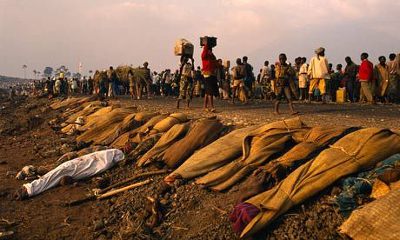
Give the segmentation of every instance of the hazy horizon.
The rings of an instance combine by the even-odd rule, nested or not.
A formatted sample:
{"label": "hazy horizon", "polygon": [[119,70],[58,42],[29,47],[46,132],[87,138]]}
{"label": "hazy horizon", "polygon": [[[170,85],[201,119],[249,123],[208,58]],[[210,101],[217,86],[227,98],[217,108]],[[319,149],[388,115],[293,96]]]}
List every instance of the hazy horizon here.
{"label": "hazy horizon", "polygon": [[144,61],[148,61],[152,70],[158,71],[168,68],[175,69],[178,65],[179,58],[173,55],[173,47],[176,40],[183,37],[195,44],[195,64],[199,65],[200,57],[199,36],[210,35],[218,37],[218,45],[214,50],[216,57],[233,61],[238,57],[247,56],[257,72],[265,60],[275,62],[279,53],[285,52],[291,62],[298,56],[312,57],[314,49],[321,46],[325,47],[328,60],[334,64],[343,63],[345,56],[351,56],[355,62],[359,62],[359,54],[365,51],[370,54],[370,60],[375,64],[380,55],[388,56],[390,52],[400,53],[399,41],[400,37],[397,28],[400,24],[400,19],[397,15],[400,10],[400,1],[380,0],[328,0],[324,1],[310,0],[297,1],[293,0],[205,0],[201,1],[155,0],[117,0],[113,1],[99,0],[0,0],[0,75],[23,77],[22,64],[28,65],[27,77],[31,77],[34,69],[42,72],[46,66],[57,67],[64,65],[74,72],[78,72],[78,63],[82,62],[84,75],[90,70],[102,69],[123,64],[141,65]]}

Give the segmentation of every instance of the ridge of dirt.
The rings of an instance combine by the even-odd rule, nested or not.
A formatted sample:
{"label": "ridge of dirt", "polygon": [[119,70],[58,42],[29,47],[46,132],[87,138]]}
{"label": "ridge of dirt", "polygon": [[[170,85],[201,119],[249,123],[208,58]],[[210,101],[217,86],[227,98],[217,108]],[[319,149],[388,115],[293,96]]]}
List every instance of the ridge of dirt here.
{"label": "ridge of dirt", "polygon": [[[63,110],[50,110],[49,100],[42,98],[19,99],[15,102],[0,101],[0,217],[16,223],[8,229],[15,232],[11,239],[239,239],[232,230],[228,217],[236,202],[239,185],[224,193],[216,193],[200,188],[191,181],[185,182],[178,182],[171,192],[163,195],[160,200],[164,216],[161,224],[153,229],[148,229],[144,221],[146,201],[146,197],[151,196],[159,190],[161,181],[166,174],[152,177],[153,181],[144,187],[131,190],[106,200],[89,202],[73,207],[62,207],[63,203],[85,197],[90,190],[97,187],[98,177],[110,179],[112,184],[133,175],[150,169],[138,169],[132,165],[126,166],[118,166],[98,176],[76,183],[71,186],[62,186],[54,188],[28,200],[22,201],[14,201],[11,194],[25,182],[14,179],[16,174],[24,165],[50,166],[66,151],[74,145],[74,139],[57,133],[47,123],[61,114]],[[279,218],[257,237],[260,239],[333,239],[344,238],[335,231],[344,220],[327,201],[331,194],[329,189],[294,208]],[[400,106],[396,105],[326,104],[296,104],[296,109],[302,113],[301,118],[307,125],[338,125],[372,127],[382,127],[399,129]],[[272,113],[272,104],[261,101],[255,101],[249,105],[235,104],[217,100],[216,107],[219,112],[215,115],[227,125],[245,126],[279,120],[290,117],[287,113],[277,116]],[[117,100],[124,106],[137,106],[139,110],[148,110],[163,112],[175,112],[175,99],[170,98],[136,101],[132,101],[127,98]],[[195,99],[191,110],[178,110],[196,118],[213,115],[202,111],[201,99]],[[281,111],[287,111],[285,104]]]}

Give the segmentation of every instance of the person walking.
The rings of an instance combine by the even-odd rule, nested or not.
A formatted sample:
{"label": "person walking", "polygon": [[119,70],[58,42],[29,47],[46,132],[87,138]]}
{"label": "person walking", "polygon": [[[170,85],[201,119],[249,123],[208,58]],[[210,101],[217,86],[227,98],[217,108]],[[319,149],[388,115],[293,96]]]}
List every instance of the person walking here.
{"label": "person walking", "polygon": [[379,59],[379,64],[375,65],[374,70],[374,78],[377,85],[377,97],[381,102],[388,103],[389,101],[388,97],[389,77],[389,68],[387,64],[386,63],[386,59],[384,56],[380,56]]}
{"label": "person walking", "polygon": [[389,78],[388,97],[390,102],[396,102],[400,100],[400,83],[399,85],[400,79],[400,54],[397,55],[393,53],[392,52],[389,56],[389,60],[388,64]]}
{"label": "person walking", "polygon": [[308,81],[308,77],[307,76],[308,70],[307,59],[304,57],[302,57],[301,60],[301,65],[299,71],[299,82],[300,96],[299,100],[301,101],[306,99],[306,93]]}
{"label": "person walking", "polygon": [[368,59],[368,54],[364,52],[364,53],[361,54],[361,64],[358,73],[358,75],[361,87],[360,95],[361,99],[367,98],[368,103],[374,103],[373,93],[372,95],[371,90],[371,89],[370,85],[372,81],[373,77],[373,65]]}
{"label": "person walking", "polygon": [[223,67],[222,71],[223,70],[224,72],[222,82],[222,99],[224,100],[228,100],[230,99],[229,94],[230,90],[231,76],[229,66],[230,68],[230,63],[227,63],[221,67]]}
{"label": "person walking", "polygon": [[275,67],[277,95],[276,98],[274,105],[274,113],[276,114],[280,114],[279,110],[279,106],[281,98],[284,96],[286,97],[290,110],[290,111],[292,115],[297,114],[299,113],[294,110],[293,104],[291,98],[291,93],[290,84],[289,82],[291,78],[295,77],[295,72],[293,68],[288,64],[287,63],[287,58],[285,54],[281,53],[279,56],[279,62]]}
{"label": "person walking", "polygon": [[109,97],[115,98],[117,94],[117,91],[118,77],[115,70],[114,70],[112,66],[111,65],[108,72],[109,88],[109,93],[108,91]]}
{"label": "person walking", "polygon": [[179,95],[176,106],[178,110],[179,109],[181,100],[186,100],[186,107],[189,109],[193,94],[193,87],[194,67],[194,59],[190,57],[191,63],[187,59],[182,62],[182,67],[181,65],[180,70],[179,77],[180,75],[179,91]]}
{"label": "person walking", "polygon": [[244,88],[245,86],[247,97],[251,97],[253,94],[253,83],[255,80],[253,69],[252,65],[248,63],[248,58],[247,56],[243,56],[242,59],[242,63],[245,67]]}
{"label": "person walking", "polygon": [[151,99],[152,97],[152,93],[151,89],[152,81],[151,71],[148,67],[148,63],[147,61],[143,63],[144,76],[145,84],[147,96],[147,99]]}
{"label": "person walking", "polygon": [[232,85],[232,103],[234,103],[234,101],[236,94],[239,98],[239,94],[242,94],[244,98],[244,102],[247,103],[247,96],[244,89],[245,87],[244,81],[245,75],[245,66],[242,62],[240,58],[237,58],[236,62],[236,66],[233,67],[231,71],[232,71],[232,76],[233,80]]}
{"label": "person walking", "polygon": [[214,96],[218,96],[219,94],[218,90],[217,79],[215,75],[217,62],[217,58],[215,56],[212,51],[212,47],[210,45],[209,47],[207,43],[203,46],[203,50],[201,55],[202,63],[202,71],[204,78],[204,86],[205,90],[204,103],[204,110],[214,112],[216,111],[214,105]]}
{"label": "person walking", "polygon": [[171,86],[172,82],[171,69],[167,69],[164,74],[163,79],[163,92],[165,96],[169,96],[172,95],[172,90]]}
{"label": "person walking", "polygon": [[331,93],[332,101],[335,102],[336,102],[336,93],[340,86],[343,78],[342,64],[337,64],[336,67],[336,72],[332,73],[331,76]]}
{"label": "person walking", "polygon": [[355,97],[357,96],[356,91],[357,90],[356,83],[357,85],[356,80],[358,72],[358,67],[352,60],[348,55],[345,59],[346,63],[346,67],[345,67],[343,79],[344,79],[344,84],[346,88],[346,90],[348,94],[348,98],[350,102],[355,102],[357,98]]}
{"label": "person walking", "polygon": [[271,82],[271,70],[269,66],[269,61],[265,61],[264,64],[264,65],[261,70],[260,77],[260,81],[262,97],[266,100],[271,98],[270,92],[272,91]]}
{"label": "person walking", "polygon": [[326,91],[326,84],[325,79],[331,78],[330,77],[328,70],[328,61],[325,56],[325,49],[321,47],[315,50],[316,57],[315,55],[311,60],[310,63],[308,70],[308,74],[310,79],[309,94],[309,98],[308,102],[311,102],[311,99],[315,89],[318,88],[322,96],[322,100],[324,104],[326,101],[325,97]]}

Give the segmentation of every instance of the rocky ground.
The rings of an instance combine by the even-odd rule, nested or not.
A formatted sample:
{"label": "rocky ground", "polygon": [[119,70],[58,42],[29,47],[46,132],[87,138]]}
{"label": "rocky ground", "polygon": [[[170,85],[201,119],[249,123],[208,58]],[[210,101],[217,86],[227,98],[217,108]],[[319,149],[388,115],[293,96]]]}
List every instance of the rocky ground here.
{"label": "rocky ground", "polygon": [[[74,139],[59,134],[47,124],[49,120],[61,115],[62,110],[51,110],[48,106],[50,102],[44,98],[29,98],[13,101],[0,100],[0,231],[13,231],[12,239],[237,239],[231,228],[228,217],[237,199],[239,186],[233,187],[230,191],[223,193],[215,193],[198,187],[191,182],[178,182],[171,191],[162,196],[160,204],[164,217],[160,225],[152,229],[146,227],[146,197],[151,196],[160,189],[160,181],[165,175],[154,176],[152,183],[105,200],[88,202],[74,207],[62,206],[66,202],[82,198],[88,194],[90,189],[96,188],[100,177],[114,183],[143,171],[132,166],[118,166],[97,177],[76,183],[70,186],[63,186],[52,189],[40,195],[25,201],[16,201],[12,199],[13,192],[24,183],[15,179],[15,175],[24,165],[48,166],[55,162],[58,157],[73,147]],[[331,187],[320,194],[293,209],[278,219],[257,238],[262,239],[336,239],[345,238],[336,232],[337,227],[343,222],[343,218],[329,201],[332,191]],[[295,108],[301,112],[300,118],[308,125],[337,125],[394,128],[399,129],[400,105],[332,104],[308,104],[296,103]],[[272,110],[272,103],[256,100],[247,105],[239,104],[233,105],[224,101],[217,101],[216,106],[218,111],[215,115],[227,125],[243,126],[269,122],[291,117],[285,104],[282,107],[283,115],[273,115]],[[117,99],[122,105],[136,105],[139,110],[152,110],[162,112],[175,112],[175,98],[158,98],[150,100],[133,101],[128,98]],[[197,118],[215,114],[202,111],[202,99],[195,99],[191,110],[179,110]]]}

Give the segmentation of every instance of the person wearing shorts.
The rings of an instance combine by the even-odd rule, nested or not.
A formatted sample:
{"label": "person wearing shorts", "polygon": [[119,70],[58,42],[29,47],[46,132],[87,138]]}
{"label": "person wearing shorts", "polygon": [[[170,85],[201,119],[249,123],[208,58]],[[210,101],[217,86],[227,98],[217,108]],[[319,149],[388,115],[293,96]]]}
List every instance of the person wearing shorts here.
{"label": "person wearing shorts", "polygon": [[177,107],[179,110],[179,105],[181,100],[186,100],[187,104],[186,108],[189,108],[191,100],[192,100],[193,84],[194,70],[194,61],[191,57],[192,63],[187,62],[186,60],[183,64],[183,67],[181,73],[180,82],[179,87],[180,85],[179,92],[179,96],[177,102]]}
{"label": "person wearing shorts", "polygon": [[242,92],[244,97],[244,101],[246,104],[247,100],[247,96],[244,91],[244,87],[245,87],[244,83],[245,71],[245,66],[242,62],[240,58],[237,58],[236,63],[237,64],[236,66],[232,68],[232,79],[233,77],[232,86],[232,103],[234,103],[235,95],[237,94],[237,90],[239,90],[238,94],[239,96],[239,92]]}
{"label": "person wearing shorts", "polygon": [[286,97],[292,115],[299,113],[295,111],[294,110],[293,105],[291,97],[290,83],[289,80],[295,76],[295,72],[293,68],[288,64],[287,63],[287,58],[285,54],[281,53],[279,56],[279,64],[276,64],[275,68],[276,76],[276,91],[277,93],[275,102],[274,106],[274,110],[275,114],[280,114],[279,110],[279,106],[281,98]]}

